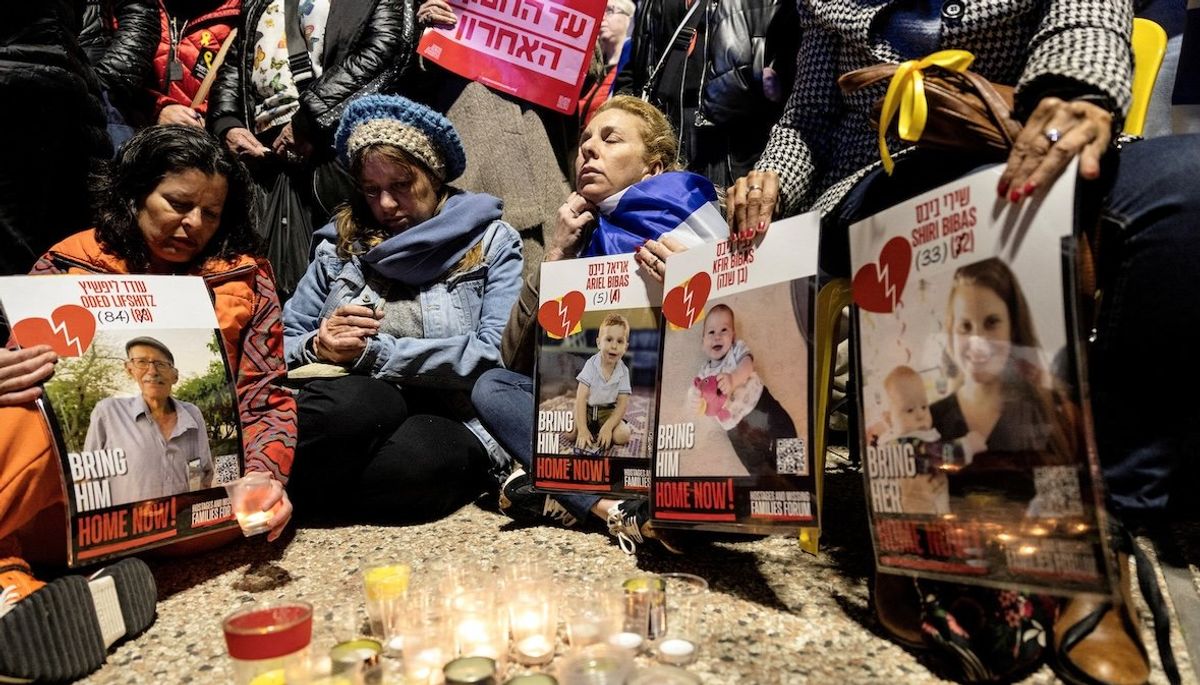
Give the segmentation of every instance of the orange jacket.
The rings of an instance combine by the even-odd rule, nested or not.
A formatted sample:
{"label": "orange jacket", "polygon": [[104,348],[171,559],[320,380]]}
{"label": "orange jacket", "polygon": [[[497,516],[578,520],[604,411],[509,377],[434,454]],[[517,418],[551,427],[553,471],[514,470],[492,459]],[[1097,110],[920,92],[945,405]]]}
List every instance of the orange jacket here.
{"label": "orange jacket", "polygon": [[[290,472],[296,440],[296,409],[293,395],[278,383],[286,374],[283,356],[281,309],[269,265],[265,259],[242,256],[233,262],[213,259],[189,271],[189,275],[201,276],[212,294],[229,367],[234,370],[247,471],[268,471],[285,484]],[[32,274],[129,273],[123,260],[103,250],[96,240],[94,229],[72,235],[54,246],[33,266]]]}

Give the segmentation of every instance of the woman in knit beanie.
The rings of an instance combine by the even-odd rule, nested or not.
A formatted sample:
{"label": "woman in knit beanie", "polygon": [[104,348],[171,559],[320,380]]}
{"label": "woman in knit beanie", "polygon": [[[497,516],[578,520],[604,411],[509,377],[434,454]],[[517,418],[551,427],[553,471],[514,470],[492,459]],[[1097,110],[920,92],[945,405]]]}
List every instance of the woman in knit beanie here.
{"label": "woman in knit beanie", "polygon": [[337,152],[357,182],[358,194],[335,214],[334,222],[318,231],[316,257],[284,311],[286,359],[295,376],[310,378],[298,397],[299,440],[290,488],[298,514],[334,516],[376,522],[432,520],[444,516],[491,488],[508,467],[508,458],[476,420],[468,398],[476,376],[500,364],[500,337],[519,290],[522,264],[519,236],[501,219],[502,203],[493,196],[459,191],[448,185],[463,172],[466,159],[456,130],[444,116],[403,97],[373,95],[354,100],[345,111],[335,137]]}

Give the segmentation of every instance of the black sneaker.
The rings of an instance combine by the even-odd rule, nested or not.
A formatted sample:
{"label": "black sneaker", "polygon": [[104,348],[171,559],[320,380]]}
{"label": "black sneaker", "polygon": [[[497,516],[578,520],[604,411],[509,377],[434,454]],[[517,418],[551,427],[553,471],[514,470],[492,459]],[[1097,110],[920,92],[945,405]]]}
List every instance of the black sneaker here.
{"label": "black sneaker", "polygon": [[665,538],[662,531],[655,530],[649,518],[649,504],[647,499],[629,499],[619,501],[608,509],[607,524],[609,534],[616,538],[622,550],[627,554],[635,554],[638,544],[642,543],[646,538],[655,539],[669,551],[675,554],[683,554],[682,549]]}
{"label": "black sneaker", "polygon": [[501,487],[499,497],[499,510],[515,520],[523,522],[540,523],[548,520],[570,529],[578,524],[578,519],[567,509],[549,495],[535,491],[532,479],[523,469],[517,468],[510,474]]}
{"label": "black sneaker", "polygon": [[[154,621],[157,590],[151,572],[144,562],[130,557],[105,568],[88,578],[77,575],[59,578],[25,596],[14,597],[13,588],[0,588],[0,642],[5,646],[0,652],[0,682],[73,681],[95,671],[104,663],[109,648],[116,643],[143,633]],[[25,568],[7,570],[29,571]]]}

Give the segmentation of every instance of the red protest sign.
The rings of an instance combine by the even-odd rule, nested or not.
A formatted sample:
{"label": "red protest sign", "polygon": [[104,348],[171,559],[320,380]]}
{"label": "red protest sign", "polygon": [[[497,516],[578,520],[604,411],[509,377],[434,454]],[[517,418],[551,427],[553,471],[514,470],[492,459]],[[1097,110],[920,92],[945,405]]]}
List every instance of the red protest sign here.
{"label": "red protest sign", "polygon": [[528,101],[562,112],[574,112],[606,4],[604,0],[449,0],[458,18],[457,26],[447,29],[427,29],[419,44],[418,53],[452,72]]}

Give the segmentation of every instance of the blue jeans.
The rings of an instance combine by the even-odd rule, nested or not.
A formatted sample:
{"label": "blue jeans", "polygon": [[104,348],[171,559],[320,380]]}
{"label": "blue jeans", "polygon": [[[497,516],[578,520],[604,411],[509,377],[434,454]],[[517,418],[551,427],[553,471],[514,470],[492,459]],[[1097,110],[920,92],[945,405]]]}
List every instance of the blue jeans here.
{"label": "blue jeans", "polygon": [[[513,458],[517,460],[526,471],[532,475],[532,455],[535,419],[533,379],[507,369],[495,368],[484,373],[477,381],[472,391],[472,402],[480,421],[487,430]],[[600,500],[600,496],[572,493],[552,494],[553,499],[561,504],[581,521],[588,520],[591,508]]]}
{"label": "blue jeans", "polygon": [[[1105,155],[1101,179],[1079,183],[1081,228],[1097,231],[1097,283],[1102,293],[1094,343],[1087,348],[1089,388],[1099,455],[1112,511],[1129,523],[1149,523],[1165,515],[1172,483],[1186,484],[1196,479],[1178,476],[1179,468],[1197,468],[1190,457],[1200,439],[1200,392],[1192,388],[1200,379],[1200,354],[1195,347],[1200,328],[1200,278],[1196,277],[1200,254],[1200,135],[1163,137],[1129,144],[1122,151]],[[846,226],[978,168],[978,160],[959,155],[918,151],[898,162],[896,176],[872,172],[850,191],[840,206],[824,219],[822,234],[821,270],[831,276],[850,276]],[[1164,402],[1164,383],[1183,383],[1183,401]]]}

